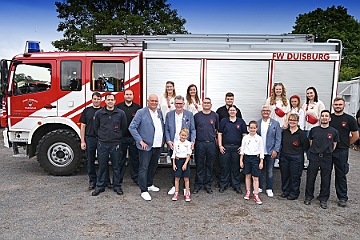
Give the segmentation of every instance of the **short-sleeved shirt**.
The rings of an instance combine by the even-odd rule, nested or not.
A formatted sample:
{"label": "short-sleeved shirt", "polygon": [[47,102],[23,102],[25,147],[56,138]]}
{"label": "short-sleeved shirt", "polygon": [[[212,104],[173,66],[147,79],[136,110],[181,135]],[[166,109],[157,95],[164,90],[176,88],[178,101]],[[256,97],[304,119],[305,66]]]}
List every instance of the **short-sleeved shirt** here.
{"label": "short-sleeved shirt", "polygon": [[[125,102],[122,102],[118,104],[117,103],[116,107],[124,111],[126,116],[128,126],[126,127],[129,127],[131,122],[137,111],[137,110],[141,109],[141,106],[133,102],[132,103],[132,104],[128,106]],[[129,131],[128,128],[125,134],[124,132],[124,137],[130,137],[132,136]]]}
{"label": "short-sleeved shirt", "polygon": [[331,117],[330,126],[334,128],[339,131],[340,142],[337,144],[336,149],[348,149],[350,146],[350,141],[349,136],[350,132],[356,131],[358,130],[357,125],[355,118],[350,115],[344,113],[340,116],[336,116],[335,114],[331,114]]}
{"label": "short-sleeved shirt", "polygon": [[292,154],[294,155],[303,154],[309,147],[309,141],[304,131],[299,128],[298,129],[298,130],[293,133],[292,134],[289,128],[282,131],[282,142],[281,147],[282,145],[281,152],[288,154]]}
{"label": "short-sleeved shirt", "polygon": [[[221,107],[217,109],[216,113],[217,113],[219,117],[219,121],[220,123],[222,119],[230,117],[229,116],[228,109],[225,104],[224,106]],[[238,118],[242,118],[242,114],[240,110],[236,106],[237,112],[236,117]]]}
{"label": "short-sleeved shirt", "polygon": [[240,118],[236,118],[236,122],[232,122],[229,117],[222,119],[219,126],[219,132],[222,133],[222,145],[230,144],[234,144],[241,145],[242,137],[243,139],[243,134],[247,134],[248,133],[246,124],[244,120]]}
{"label": "short-sleeved shirt", "polygon": [[330,126],[326,128],[322,128],[321,126],[316,126],[311,129],[309,135],[309,139],[312,140],[312,144],[310,148],[310,152],[317,154],[322,153],[332,153],[334,148],[333,142],[339,142],[339,135],[338,131],[334,128]]}
{"label": "short-sleeved shirt", "polygon": [[96,137],[97,136],[94,128],[94,120],[93,118],[95,114],[97,111],[103,109],[101,108],[95,108],[92,106],[85,108],[84,111],[83,111],[79,121],[84,124],[86,124],[85,131],[85,136],[94,137]]}
{"label": "short-sleeved shirt", "polygon": [[183,142],[182,142],[179,140],[178,140],[174,142],[174,148],[173,153],[171,157],[173,160],[176,157],[181,158],[185,158],[188,156],[186,155],[191,155],[192,152],[191,147],[191,143],[187,140],[186,140]]}
{"label": "short-sleeved shirt", "polygon": [[199,141],[214,141],[216,137],[217,132],[219,123],[217,113],[216,113],[212,111],[208,114],[204,114],[203,111],[200,112],[194,115],[194,120],[196,132],[196,140]]}

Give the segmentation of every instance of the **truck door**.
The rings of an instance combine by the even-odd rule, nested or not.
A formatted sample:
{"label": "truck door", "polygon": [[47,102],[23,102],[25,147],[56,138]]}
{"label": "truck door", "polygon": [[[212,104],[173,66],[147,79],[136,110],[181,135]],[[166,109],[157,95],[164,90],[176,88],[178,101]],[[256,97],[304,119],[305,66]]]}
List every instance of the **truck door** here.
{"label": "truck door", "polygon": [[9,129],[11,130],[28,131],[37,124],[38,120],[44,117],[57,116],[57,108],[58,88],[56,78],[56,60],[48,60],[44,61],[31,59],[31,61],[25,60],[12,65],[10,71],[11,76],[10,77],[9,92],[11,93],[8,99],[9,113]]}

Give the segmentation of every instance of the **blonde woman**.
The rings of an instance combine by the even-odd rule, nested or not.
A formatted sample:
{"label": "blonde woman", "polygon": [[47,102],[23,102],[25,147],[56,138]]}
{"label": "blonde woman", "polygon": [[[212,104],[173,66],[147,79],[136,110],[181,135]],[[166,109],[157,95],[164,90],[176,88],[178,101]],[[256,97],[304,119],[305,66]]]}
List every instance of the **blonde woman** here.
{"label": "blonde woman", "polygon": [[270,117],[279,122],[280,126],[284,129],[286,129],[288,124],[288,117],[290,113],[290,106],[289,101],[286,97],[286,90],[283,84],[281,83],[275,83],[273,87],[271,92],[271,96],[267,99],[265,105],[270,106],[271,114],[270,112]]}
{"label": "blonde woman", "polygon": [[166,84],[166,86],[164,94],[159,97],[159,108],[162,112],[165,119],[166,118],[166,114],[172,110],[175,110],[174,99],[176,95],[174,84],[175,83],[171,81],[167,81]]}

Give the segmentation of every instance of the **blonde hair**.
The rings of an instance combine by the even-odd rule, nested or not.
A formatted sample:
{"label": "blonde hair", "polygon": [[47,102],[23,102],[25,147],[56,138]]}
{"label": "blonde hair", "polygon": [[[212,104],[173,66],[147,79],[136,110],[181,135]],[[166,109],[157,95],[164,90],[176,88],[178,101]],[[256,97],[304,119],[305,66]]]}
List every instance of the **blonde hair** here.
{"label": "blonde hair", "polygon": [[183,132],[187,134],[188,136],[189,134],[189,130],[186,128],[182,128],[180,131],[180,133]]}
{"label": "blonde hair", "polygon": [[286,94],[286,90],[283,84],[281,83],[275,83],[272,89],[270,99],[270,105],[274,105],[276,104],[276,100],[275,87],[277,86],[281,86],[282,88],[281,98],[282,98],[283,105],[285,106],[289,105],[287,103]]}

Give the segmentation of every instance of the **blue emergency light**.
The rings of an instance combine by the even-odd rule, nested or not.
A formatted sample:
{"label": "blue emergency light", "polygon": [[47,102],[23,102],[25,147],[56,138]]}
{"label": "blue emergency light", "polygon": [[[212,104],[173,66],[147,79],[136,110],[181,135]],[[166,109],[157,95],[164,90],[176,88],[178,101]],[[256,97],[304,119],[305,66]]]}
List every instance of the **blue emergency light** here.
{"label": "blue emergency light", "polygon": [[40,42],[38,41],[26,41],[25,53],[26,52],[31,53],[36,52],[40,52]]}

